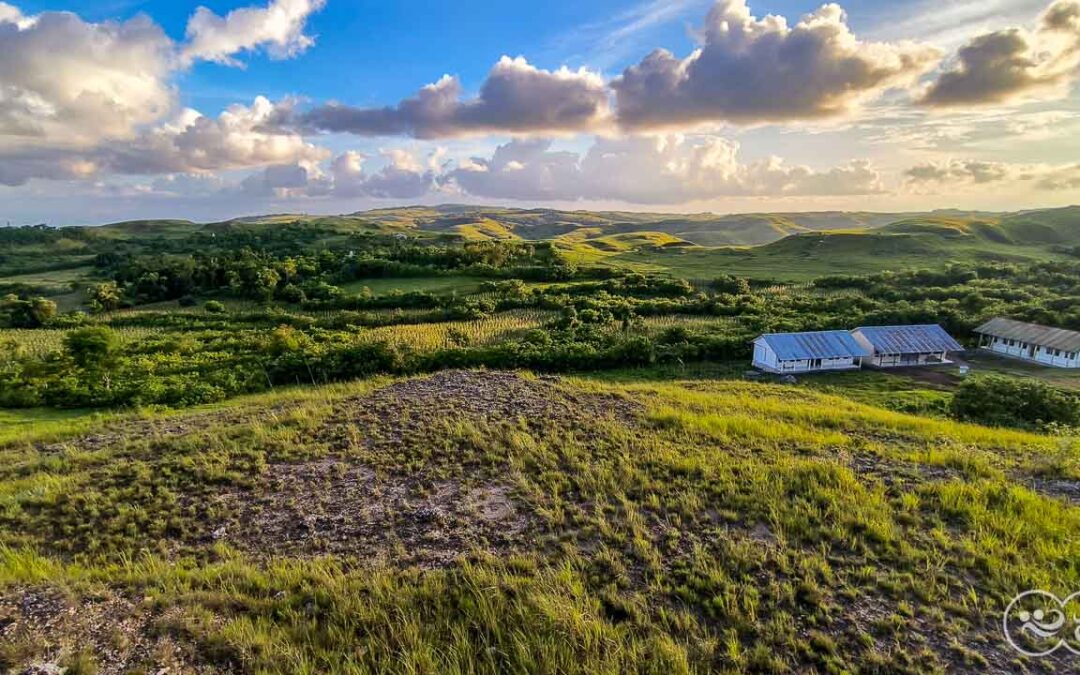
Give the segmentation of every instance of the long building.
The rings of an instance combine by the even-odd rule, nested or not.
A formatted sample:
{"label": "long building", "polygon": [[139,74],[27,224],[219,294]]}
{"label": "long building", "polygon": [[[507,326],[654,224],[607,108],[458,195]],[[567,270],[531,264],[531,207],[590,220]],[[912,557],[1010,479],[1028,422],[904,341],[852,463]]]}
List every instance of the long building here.
{"label": "long building", "polygon": [[775,373],[797,373],[859,369],[863,358],[871,356],[871,351],[857,342],[850,332],[843,330],[798,333],[777,333],[760,335],[754,342],[753,366],[765,371]]}
{"label": "long building", "polygon": [[859,327],[851,331],[854,338],[872,353],[868,360],[864,360],[864,365],[881,368],[904,367],[947,364],[951,363],[948,358],[949,353],[963,351],[963,347],[938,324],[921,325],[879,326]]}
{"label": "long building", "polygon": [[1080,368],[1080,332],[1028,323],[997,317],[974,329],[980,336],[980,347],[1001,355],[1059,368]]}

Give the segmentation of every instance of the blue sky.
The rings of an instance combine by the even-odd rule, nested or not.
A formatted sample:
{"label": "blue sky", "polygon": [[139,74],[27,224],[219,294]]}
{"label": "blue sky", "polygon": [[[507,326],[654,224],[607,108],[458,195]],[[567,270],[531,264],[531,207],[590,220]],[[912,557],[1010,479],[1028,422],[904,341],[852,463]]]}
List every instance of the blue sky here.
{"label": "blue sky", "polygon": [[819,3],[790,1],[680,0],[517,3],[312,0],[215,0],[211,2],[26,0],[0,4],[0,49],[13,56],[0,69],[0,97],[0,221],[94,222],[131,217],[219,218],[268,211],[341,212],[403,203],[478,202],[533,206],[734,211],[825,209],[887,210],[956,207],[1005,209],[1076,202],[1080,196],[1080,114],[1075,87],[1080,61],[1080,0],[979,0]]}

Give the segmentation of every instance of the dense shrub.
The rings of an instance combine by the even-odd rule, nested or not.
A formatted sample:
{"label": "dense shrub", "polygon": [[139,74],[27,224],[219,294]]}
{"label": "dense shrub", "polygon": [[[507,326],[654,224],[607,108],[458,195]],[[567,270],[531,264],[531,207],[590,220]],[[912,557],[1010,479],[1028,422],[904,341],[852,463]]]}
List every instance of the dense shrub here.
{"label": "dense shrub", "polygon": [[1062,391],[1034,378],[1028,379],[989,376],[969,380],[963,383],[953,398],[950,411],[958,419],[988,425],[1038,429],[1053,425],[1075,426],[1080,425],[1080,399],[1075,395]]}

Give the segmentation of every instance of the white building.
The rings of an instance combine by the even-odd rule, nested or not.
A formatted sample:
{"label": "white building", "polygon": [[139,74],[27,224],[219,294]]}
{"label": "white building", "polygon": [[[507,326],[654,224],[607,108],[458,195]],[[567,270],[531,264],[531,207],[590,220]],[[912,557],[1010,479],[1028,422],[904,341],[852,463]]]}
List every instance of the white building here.
{"label": "white building", "polygon": [[881,368],[921,366],[947,364],[952,362],[948,360],[949,353],[963,351],[963,347],[938,324],[923,325],[883,326],[860,327],[850,331],[857,342],[872,351],[872,356],[863,364]]}
{"label": "white building", "polygon": [[754,340],[753,367],[772,373],[798,373],[857,369],[861,367],[862,359],[871,355],[870,350],[858,343],[848,331],[836,330],[812,332],[763,334]]}
{"label": "white building", "polygon": [[1021,322],[999,317],[990,320],[975,330],[980,336],[980,347],[1002,355],[1060,368],[1080,368],[1080,332]]}

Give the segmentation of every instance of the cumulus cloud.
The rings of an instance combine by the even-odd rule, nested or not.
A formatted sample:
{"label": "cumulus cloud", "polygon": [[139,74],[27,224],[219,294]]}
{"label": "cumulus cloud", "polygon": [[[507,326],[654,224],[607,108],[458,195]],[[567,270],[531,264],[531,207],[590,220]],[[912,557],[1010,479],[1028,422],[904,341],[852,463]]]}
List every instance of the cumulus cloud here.
{"label": "cumulus cloud", "polygon": [[298,134],[278,130],[270,124],[281,109],[264,97],[257,97],[250,107],[237,104],[230,106],[216,118],[207,117],[192,109],[185,109],[171,122],[149,130],[129,142],[114,144],[98,152],[100,162],[118,173],[145,174],[208,171],[299,162],[319,162],[329,157],[330,151],[307,142]]}
{"label": "cumulus cloud", "polygon": [[240,184],[240,191],[251,196],[272,196],[277,198],[324,197],[347,198],[414,199],[439,191],[441,166],[438,161],[442,151],[436,150],[426,164],[409,152],[396,148],[381,151],[384,162],[381,168],[373,172],[366,169],[368,158],[358,151],[346,151],[335,157],[326,171],[319,163],[303,161],[271,166],[248,176]]}
{"label": "cumulus cloud", "polygon": [[27,19],[11,5],[0,7],[0,127],[0,149],[36,144],[93,144],[103,139],[130,135],[136,126],[157,120],[174,106],[176,92],[167,81],[172,61],[172,43],[159,27],[143,16],[124,22],[86,23],[73,13],[47,12]]}
{"label": "cumulus cloud", "polygon": [[740,163],[737,142],[714,136],[688,138],[676,135],[600,138],[583,154],[551,150],[549,140],[515,140],[499,147],[490,158],[475,158],[447,174],[463,191],[478,197],[539,200],[617,200],[632,203],[677,203],[728,196],[873,194],[883,190],[881,176],[868,162],[856,161],[823,172],[803,166],[791,166],[776,157],[753,163]]}
{"label": "cumulus cloud", "polygon": [[[56,179],[88,178],[103,172],[139,174],[211,171],[301,161],[322,161],[329,153],[305,142],[299,134],[274,127],[274,120],[284,109],[260,97],[251,107],[232,106],[215,119],[177,106],[177,92],[171,81],[182,59],[217,58],[259,45],[268,45],[272,53],[285,54],[304,42],[302,17],[322,5],[320,0],[276,0],[266,8],[237,10],[218,23],[208,20],[204,9],[195,14],[189,27],[190,43],[180,57],[180,47],[145,15],[123,22],[87,22],[70,12],[48,12],[28,17],[12,5],[0,3],[0,160],[0,185],[20,185],[33,178]],[[228,41],[228,33],[244,31],[243,39]]]}
{"label": "cumulus cloud", "polygon": [[701,33],[702,46],[682,60],[666,50],[655,51],[610,83],[617,97],[618,120],[630,128],[677,126],[722,121],[745,123],[823,118],[845,113],[864,100],[891,88],[909,86],[941,58],[936,48],[909,42],[884,43],[859,40],[850,30],[841,6],[828,3],[790,27],[782,16],[754,17],[744,0],[721,0],[710,10]]}
{"label": "cumulus cloud", "polygon": [[113,140],[102,145],[79,149],[39,147],[0,151],[0,184],[20,186],[32,178],[61,179],[85,178],[102,173],[144,175],[198,173],[300,162],[317,163],[330,157],[330,151],[307,142],[298,134],[265,125],[275,117],[278,107],[263,97],[257,97],[251,106],[232,105],[216,118],[207,117],[192,109],[184,109],[169,122],[143,130],[131,138]]}
{"label": "cumulus cloud", "polygon": [[187,42],[180,55],[185,65],[197,60],[206,60],[235,66],[241,63],[233,56],[240,52],[264,48],[272,58],[288,58],[300,53],[314,44],[314,39],[304,33],[308,16],[321,9],[326,0],[272,0],[267,7],[249,7],[233,10],[222,18],[205,7],[199,7],[188,21],[186,32]]}
{"label": "cumulus cloud", "polygon": [[1045,164],[1029,164],[963,159],[953,159],[945,161],[923,163],[911,167],[905,171],[905,176],[910,187],[918,190],[930,187],[969,188],[991,184],[1029,182],[1038,189],[1049,191],[1060,191],[1080,188],[1080,164],[1051,165]]}
{"label": "cumulus cloud", "polygon": [[920,100],[925,106],[950,107],[1006,103],[1028,99],[1051,99],[1064,97],[1080,71],[1080,0],[1056,0],[1042,14],[1035,29],[1009,28],[977,36],[960,48],[953,67],[940,75],[925,91]]}
{"label": "cumulus cloud", "polygon": [[601,76],[584,69],[572,71],[564,67],[554,71],[542,70],[531,65],[523,58],[512,59],[504,55],[490,71],[476,98],[462,100],[462,83],[455,77],[445,76],[435,83],[425,86],[415,95],[391,107],[377,108],[359,108],[336,104],[325,105],[310,111],[301,117],[301,123],[311,128],[332,132],[345,132],[368,136],[408,135],[418,138],[438,138],[490,132],[532,133],[539,132],[584,131],[599,125],[608,116],[608,93]]}

